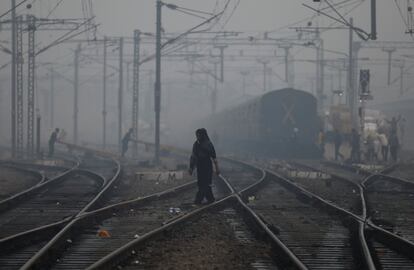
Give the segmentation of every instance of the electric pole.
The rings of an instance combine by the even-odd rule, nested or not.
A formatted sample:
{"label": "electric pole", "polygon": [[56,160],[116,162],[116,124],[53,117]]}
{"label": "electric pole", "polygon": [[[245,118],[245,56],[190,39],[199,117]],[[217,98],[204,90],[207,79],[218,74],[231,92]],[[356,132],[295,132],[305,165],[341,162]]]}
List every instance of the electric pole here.
{"label": "electric pole", "polygon": [[279,49],[280,48],[284,49],[285,53],[284,60],[285,58],[285,81],[288,85],[289,83],[289,52],[292,46],[291,44],[281,44],[283,45],[279,45]]}
{"label": "electric pole", "polygon": [[219,49],[220,51],[220,82],[223,83],[224,81],[224,49],[228,47],[228,45],[216,45],[215,47]]}
{"label": "electric pole", "polygon": [[77,48],[75,49],[74,66],[74,80],[73,85],[74,83],[74,101],[73,118],[74,122],[73,133],[73,143],[77,145],[78,139],[78,103],[79,73],[79,57],[81,50],[81,44],[78,44]]}
{"label": "electric pole", "polygon": [[11,82],[11,137],[12,153],[12,157],[15,158],[16,156],[16,99],[16,73],[17,67],[16,63],[17,35],[16,22],[17,24],[16,11],[16,0],[11,0],[11,11],[12,29],[11,33],[12,37],[11,36],[12,44],[12,58],[11,73],[12,77]]}
{"label": "electric pole", "polygon": [[354,113],[355,101],[354,85],[353,76],[353,46],[353,18],[350,18],[349,33],[349,51],[348,58],[348,82],[347,93],[348,103],[351,113],[352,125],[355,126],[355,120],[354,122],[355,117]]}
{"label": "electric pole", "polygon": [[15,73],[16,79],[16,97],[17,101],[16,108],[17,131],[16,137],[17,151],[19,156],[23,155],[24,145],[24,105],[23,98],[24,100],[23,93],[24,92],[23,85],[23,64],[24,60],[23,53],[23,20],[22,16],[17,16],[16,29],[17,32],[16,37],[16,75]]}
{"label": "electric pole", "polygon": [[162,4],[161,0],[157,0],[156,5],[156,21],[157,19],[156,26],[156,69],[155,76],[156,74],[155,83],[155,89],[154,93],[155,101],[155,163],[159,165],[160,137],[160,124],[161,102],[161,14]]}
{"label": "electric pole", "polygon": [[122,109],[123,103],[123,46],[124,40],[122,36],[119,40],[119,78],[118,99],[118,139],[119,151],[123,150],[122,149],[122,113],[123,107]]}
{"label": "electric pole", "polygon": [[371,30],[370,39],[372,40],[376,40],[377,38],[376,21],[376,0],[371,0]]}
{"label": "electric pole", "polygon": [[319,66],[319,76],[317,80],[318,82],[318,87],[317,91],[319,112],[321,113],[323,112],[324,104],[324,90],[325,86],[324,81],[325,77],[324,72],[325,74],[325,70],[324,49],[324,43],[323,39],[319,37],[319,31],[317,32],[317,36],[319,39],[319,45],[317,48],[317,55],[318,61],[317,65]]}
{"label": "electric pole", "polygon": [[404,93],[404,70],[405,64],[404,59],[401,64],[398,66],[400,69],[400,95],[401,97]]}
{"label": "electric pole", "polygon": [[107,38],[105,35],[103,43],[103,103],[102,116],[103,124],[102,129],[103,127],[102,134],[103,138],[102,136],[103,149],[107,148],[106,147],[106,118],[107,114],[106,107],[106,101],[107,73]]}
{"label": "electric pole", "polygon": [[54,85],[55,85],[54,80],[54,70],[53,65],[50,69],[50,127],[53,128],[54,126],[54,89],[55,88]]}
{"label": "electric pole", "polygon": [[218,89],[217,80],[217,76],[218,66],[217,68],[218,63],[216,62],[214,62],[214,77],[215,75],[214,82],[214,88],[212,92],[212,114],[215,114],[217,109],[217,93]]}
{"label": "electric pole", "polygon": [[34,137],[35,129],[34,131],[35,121],[35,32],[36,28],[35,24],[36,18],[32,15],[27,15],[28,37],[28,77],[27,75],[28,81],[28,96],[27,103],[28,101],[27,133],[27,151],[30,156],[34,153],[35,135]]}
{"label": "electric pole", "polygon": [[388,85],[390,85],[391,75],[391,65],[392,57],[392,53],[396,51],[396,48],[383,48],[382,50],[388,54],[388,66],[387,81]]}
{"label": "electric pole", "polygon": [[267,90],[267,66],[269,62],[268,60],[262,59],[258,59],[257,61],[263,65],[263,92],[266,92]]}
{"label": "electric pole", "polygon": [[241,71],[240,73],[242,77],[243,91],[243,98],[247,97],[246,96],[246,76],[250,75],[249,74],[249,71]]}
{"label": "electric pole", "polygon": [[138,157],[138,146],[137,141],[138,137],[139,119],[139,72],[140,50],[140,34],[141,34],[139,30],[134,30],[134,47],[133,70],[133,94],[132,115],[132,119],[133,137],[135,138],[133,146],[133,157],[136,158]]}

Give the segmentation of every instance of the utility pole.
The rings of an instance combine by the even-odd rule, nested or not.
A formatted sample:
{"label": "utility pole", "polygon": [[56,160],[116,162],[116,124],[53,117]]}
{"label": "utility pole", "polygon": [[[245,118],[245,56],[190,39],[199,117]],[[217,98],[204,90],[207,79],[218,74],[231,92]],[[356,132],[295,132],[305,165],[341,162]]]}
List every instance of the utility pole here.
{"label": "utility pole", "polygon": [[121,144],[122,138],[122,113],[123,107],[122,109],[123,103],[123,46],[124,40],[122,36],[119,40],[119,79],[118,100],[118,139],[119,151],[123,150],[122,149],[122,142]]}
{"label": "utility pole", "polygon": [[403,60],[402,63],[398,66],[400,69],[400,95],[401,97],[404,93],[404,71],[405,63]]}
{"label": "utility pole", "polygon": [[241,71],[240,73],[242,77],[243,89],[243,96],[245,99],[246,95],[246,76],[250,75],[249,74],[249,72],[247,71]]}
{"label": "utility pole", "polygon": [[371,32],[370,39],[372,40],[376,40],[377,38],[376,21],[376,0],[371,0]]}
{"label": "utility pole", "polygon": [[23,153],[24,147],[24,114],[23,91],[24,93],[23,84],[23,64],[24,60],[23,55],[23,20],[22,16],[17,16],[16,29],[17,32],[16,37],[16,75],[16,84],[17,88],[15,93],[17,101],[16,108],[17,109],[16,114],[17,125],[16,144],[18,154],[20,157]]}
{"label": "utility pole", "polygon": [[16,99],[16,73],[17,67],[16,63],[17,43],[17,30],[16,23],[17,25],[16,10],[16,0],[11,0],[11,9],[12,31],[11,30],[12,38],[11,36],[12,44],[12,54],[11,77],[11,137],[12,153],[12,157],[15,158],[16,156]]}
{"label": "utility pole", "polygon": [[35,132],[34,128],[35,124],[35,24],[36,18],[32,15],[27,15],[28,37],[28,96],[27,103],[28,101],[27,133],[27,151],[30,156],[34,153],[35,136],[34,132]]}
{"label": "utility pole", "polygon": [[81,50],[81,45],[80,42],[75,50],[74,65],[74,83],[73,81],[74,87],[74,107],[73,118],[74,122],[73,133],[73,143],[77,145],[78,139],[78,103],[79,73],[79,57]]}
{"label": "utility pole", "polygon": [[388,68],[387,79],[388,85],[390,85],[391,77],[391,65],[392,57],[392,53],[396,51],[396,48],[383,48],[382,50],[388,54]]}
{"label": "utility pole", "polygon": [[[319,84],[319,89],[317,89],[318,102],[319,106],[319,112],[321,113],[323,112],[324,104],[324,92],[325,85],[324,81],[325,77],[325,69],[324,50],[324,42],[322,38],[319,38],[319,44],[318,48],[319,62],[317,63],[319,66],[319,73],[320,77],[318,78]],[[318,38],[319,36],[319,31],[318,33]]]}
{"label": "utility pole", "polygon": [[214,47],[218,48],[220,51],[220,82],[223,83],[224,81],[224,49],[228,47],[228,45],[218,45]]}
{"label": "utility pole", "polygon": [[107,38],[105,35],[103,43],[103,107],[102,112],[103,124],[102,128],[103,128],[102,132],[103,138],[102,136],[103,149],[107,148],[106,147],[106,118],[107,114],[106,107],[106,94],[107,88],[106,90],[107,84]]}
{"label": "utility pole", "polygon": [[132,115],[132,119],[133,137],[135,138],[133,146],[133,157],[136,158],[138,157],[138,146],[137,141],[138,137],[139,119],[139,72],[140,50],[140,36],[141,32],[138,30],[134,30],[134,47],[133,70],[133,94]]}
{"label": "utility pole", "polygon": [[292,46],[291,44],[281,44],[283,45],[279,45],[279,49],[280,48],[284,49],[285,53],[284,62],[285,60],[285,81],[288,85],[289,83],[289,53]]}
{"label": "utility pole", "polygon": [[353,18],[350,18],[349,33],[349,39],[348,70],[348,82],[347,93],[348,103],[351,113],[352,125],[354,126],[355,121],[354,123],[355,116],[354,114],[355,98],[353,78],[353,48]]}
{"label": "utility pole", "polygon": [[263,92],[266,92],[267,90],[267,66],[269,62],[268,60],[262,59],[258,59],[257,61],[263,65]]}
{"label": "utility pole", "polygon": [[217,76],[218,66],[217,68],[218,63],[216,62],[214,62],[214,88],[212,94],[212,114],[215,114],[217,109],[217,93],[218,89],[217,80]]}
{"label": "utility pole", "polygon": [[36,118],[36,153],[38,157],[40,153],[40,148],[41,126],[41,117],[38,111]]}
{"label": "utility pole", "polygon": [[54,128],[54,90],[54,70],[53,65],[50,69],[50,128]]}
{"label": "utility pole", "polygon": [[156,74],[155,83],[154,99],[155,103],[155,163],[157,164],[159,163],[160,139],[160,123],[161,101],[161,22],[162,24],[161,18],[161,14],[162,4],[161,0],[157,0],[156,5],[156,21],[157,19],[156,26],[156,69],[155,76]]}

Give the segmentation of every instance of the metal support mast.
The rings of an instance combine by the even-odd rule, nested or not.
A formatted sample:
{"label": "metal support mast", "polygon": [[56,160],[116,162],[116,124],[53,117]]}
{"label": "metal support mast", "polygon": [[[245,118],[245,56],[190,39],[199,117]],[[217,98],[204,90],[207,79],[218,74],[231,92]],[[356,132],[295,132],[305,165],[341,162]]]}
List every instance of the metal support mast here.
{"label": "metal support mast", "polygon": [[106,147],[106,118],[107,114],[106,107],[106,96],[107,72],[107,38],[105,35],[104,39],[103,44],[104,53],[103,51],[103,58],[104,56],[103,63],[103,107],[102,111],[103,123],[103,138],[102,136],[103,144],[103,149],[107,148]]}
{"label": "metal support mast", "polygon": [[17,59],[17,30],[16,23],[17,25],[16,16],[16,0],[11,0],[11,10],[12,28],[12,32],[11,30],[12,35],[11,39],[12,41],[12,54],[11,77],[11,135],[12,157],[14,158],[16,155],[16,137],[17,139],[16,132],[16,81]]}
{"label": "metal support mast", "polygon": [[55,89],[54,76],[55,76],[54,72],[54,68],[52,66],[50,69],[50,128],[54,128],[54,95]]}
{"label": "metal support mast", "polygon": [[218,63],[216,62],[214,62],[214,78],[214,88],[212,92],[212,114],[215,114],[217,110],[217,96],[218,88],[217,79]]}
{"label": "metal support mast", "polygon": [[399,64],[400,72],[400,93],[399,93],[401,97],[404,93],[404,71],[405,63],[403,60],[400,66]]}
{"label": "metal support mast", "polygon": [[78,44],[78,45],[75,51],[74,64],[74,105],[73,118],[74,122],[73,131],[73,143],[77,145],[78,139],[78,101],[79,81],[79,57],[81,50],[81,44]]}
{"label": "metal support mast", "polygon": [[267,66],[269,62],[268,60],[262,59],[258,59],[257,61],[261,64],[263,65],[263,92],[266,92],[267,90]]}
{"label": "metal support mast", "polygon": [[348,80],[347,85],[348,83],[347,91],[347,95],[348,103],[351,113],[351,117],[353,125],[354,123],[354,118],[355,118],[354,114],[355,98],[353,78],[354,73],[353,68],[353,28],[352,30],[353,24],[353,18],[350,18],[349,35],[349,53],[348,58],[349,56],[348,62],[349,60],[348,67]]}
{"label": "metal support mast", "polygon": [[246,96],[246,78],[249,74],[249,71],[241,71],[240,73],[242,77],[243,93],[243,98],[247,97]]}
{"label": "metal support mast", "polygon": [[377,21],[376,16],[376,0],[371,0],[371,31],[370,38],[371,40],[375,40],[377,39],[377,35],[376,22]]}
{"label": "metal support mast", "polygon": [[214,47],[218,48],[220,51],[220,82],[223,83],[224,81],[224,49],[228,47],[228,45],[218,45]]}
{"label": "metal support mast", "polygon": [[388,54],[388,66],[387,81],[388,85],[390,85],[391,77],[391,67],[392,69],[391,64],[393,51],[394,53],[396,50],[396,48],[383,48],[382,50]]}
{"label": "metal support mast", "polygon": [[34,131],[35,123],[35,29],[35,17],[32,15],[27,15],[28,27],[28,83],[27,87],[28,91],[28,98],[27,102],[28,106],[27,117],[27,151],[30,156],[34,153],[35,135],[34,137],[35,129]]}
{"label": "metal support mast", "polygon": [[138,139],[139,116],[139,72],[140,50],[140,34],[141,34],[139,30],[134,30],[134,48],[133,71],[133,94],[132,115],[132,119],[133,137],[135,138],[133,146],[133,157],[136,158],[138,157],[138,145],[136,140]]}
{"label": "metal support mast", "polygon": [[155,111],[155,163],[159,163],[160,139],[160,124],[161,102],[161,22],[161,14],[162,4],[161,0],[157,0],[156,5],[156,21],[157,19],[156,26],[156,69],[155,76],[156,74],[155,83],[154,99]]}
{"label": "metal support mast", "polygon": [[324,82],[325,76],[325,69],[324,50],[324,42],[322,38],[320,38],[319,41],[319,48],[318,46],[319,54],[319,62],[317,63],[320,67],[319,68],[319,73],[320,77],[318,79],[319,83],[319,87],[317,90],[319,112],[322,113],[324,108],[324,96],[325,80]]}
{"label": "metal support mast", "polygon": [[23,17],[19,16],[16,23],[17,32],[16,45],[16,87],[17,85],[16,94],[16,102],[17,100],[16,109],[17,130],[16,139],[16,145],[18,156],[22,155],[24,147],[24,115],[23,92],[24,92],[23,87],[23,64],[24,60],[23,55]]}
{"label": "metal support mast", "polygon": [[284,49],[285,53],[284,62],[285,60],[285,81],[288,85],[289,83],[289,53],[292,46],[293,45],[287,44],[283,44],[285,45],[279,45],[279,49],[280,48]]}
{"label": "metal support mast", "polygon": [[118,140],[119,150],[121,151],[122,147],[121,143],[122,139],[122,113],[123,107],[122,109],[123,103],[123,48],[124,40],[122,36],[119,40],[119,78],[118,99]]}

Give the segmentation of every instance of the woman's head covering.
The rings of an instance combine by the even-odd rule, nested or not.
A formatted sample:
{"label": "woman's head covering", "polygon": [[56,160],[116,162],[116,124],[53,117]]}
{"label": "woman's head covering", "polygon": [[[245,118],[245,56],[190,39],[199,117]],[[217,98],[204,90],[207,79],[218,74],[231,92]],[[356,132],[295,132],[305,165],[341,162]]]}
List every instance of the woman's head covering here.
{"label": "woman's head covering", "polygon": [[199,128],[201,129],[197,129],[196,132],[197,139],[201,142],[205,141],[209,141],[210,140],[208,134],[207,135],[207,130],[204,128]]}

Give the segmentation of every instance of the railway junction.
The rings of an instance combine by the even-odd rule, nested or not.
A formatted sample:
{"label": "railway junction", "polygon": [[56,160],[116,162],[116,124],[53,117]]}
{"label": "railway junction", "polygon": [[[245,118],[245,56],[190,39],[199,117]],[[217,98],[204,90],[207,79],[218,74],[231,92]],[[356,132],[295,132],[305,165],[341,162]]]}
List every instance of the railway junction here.
{"label": "railway junction", "polygon": [[414,0],[377,1],[353,0],[209,0],[112,1],[108,0],[9,0],[0,2],[0,270],[94,269],[161,270],[414,270],[414,102],[412,72],[413,67]]}
{"label": "railway junction", "polygon": [[[0,167],[2,171],[2,190],[0,234],[0,269],[414,269],[413,247],[414,237],[412,227],[413,217],[414,185],[410,176],[410,163],[393,164],[374,171],[364,170],[357,166],[322,160],[288,159],[241,160],[234,157],[219,157],[222,171],[220,176],[215,177],[213,189],[217,202],[199,206],[192,204],[197,188],[195,178],[177,172],[187,168],[188,157],[179,149],[162,154],[163,166],[155,167],[130,159],[122,159],[114,153],[73,145],[62,144],[55,159],[42,161],[51,165],[40,164],[39,160],[3,160]],[[170,173],[170,178],[155,177],[151,172]]]}

